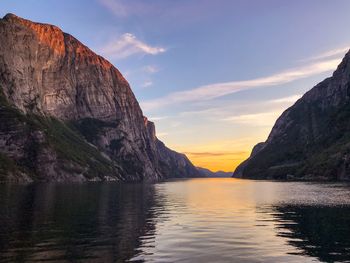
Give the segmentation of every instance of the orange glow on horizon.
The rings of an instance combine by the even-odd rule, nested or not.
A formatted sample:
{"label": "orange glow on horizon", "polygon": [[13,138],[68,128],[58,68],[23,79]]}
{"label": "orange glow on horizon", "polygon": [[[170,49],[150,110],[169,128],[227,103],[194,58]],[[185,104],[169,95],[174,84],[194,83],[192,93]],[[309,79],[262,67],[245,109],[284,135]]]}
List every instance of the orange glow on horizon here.
{"label": "orange glow on horizon", "polygon": [[198,155],[191,153],[185,153],[186,155],[191,161],[195,166],[199,167],[206,168],[214,172],[219,171],[229,172],[233,172],[237,166],[249,157],[249,152],[243,152],[241,153],[234,154],[230,153],[224,154],[226,153],[224,153],[217,155],[198,156]]}
{"label": "orange glow on horizon", "polygon": [[258,140],[255,138],[244,138],[246,139],[232,140],[227,140],[213,141],[207,144],[199,145],[172,145],[169,147],[177,151],[185,154],[195,166],[205,168],[210,170],[214,172],[219,171],[229,172],[233,172],[237,166],[245,160],[250,156],[251,150]]}

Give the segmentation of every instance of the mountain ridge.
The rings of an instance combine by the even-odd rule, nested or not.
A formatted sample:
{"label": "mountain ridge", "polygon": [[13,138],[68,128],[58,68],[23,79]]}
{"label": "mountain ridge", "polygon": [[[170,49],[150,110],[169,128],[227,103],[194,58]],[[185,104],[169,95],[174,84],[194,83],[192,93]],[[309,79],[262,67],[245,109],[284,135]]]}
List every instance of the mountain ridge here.
{"label": "mountain ridge", "polygon": [[0,116],[3,121],[0,127],[0,180],[11,181],[31,181],[35,180],[54,181],[117,180],[156,180],[172,177],[197,177],[199,173],[186,156],[171,150],[157,139],[154,124],[145,117],[128,83],[116,67],[102,57],[96,54],[72,36],[53,25],[33,22],[8,13],[0,22],[0,95]]}
{"label": "mountain ridge", "polygon": [[215,172],[209,169],[201,167],[196,167],[201,173],[204,177],[215,178],[227,178],[231,177],[232,173],[233,172],[227,172],[219,170]]}
{"label": "mountain ridge", "polygon": [[283,112],[274,125],[266,141],[255,146],[250,157],[239,165],[233,175],[244,178],[265,179],[319,180],[350,180],[350,124],[349,120],[350,116],[350,53],[348,52],[331,77],[327,78],[308,91],[292,106]]}

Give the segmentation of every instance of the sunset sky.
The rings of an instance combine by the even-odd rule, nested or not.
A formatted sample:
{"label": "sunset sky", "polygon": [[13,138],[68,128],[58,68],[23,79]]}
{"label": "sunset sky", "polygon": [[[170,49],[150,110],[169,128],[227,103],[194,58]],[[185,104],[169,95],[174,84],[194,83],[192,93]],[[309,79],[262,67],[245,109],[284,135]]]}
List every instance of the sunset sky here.
{"label": "sunset sky", "polygon": [[54,24],[77,38],[97,53],[111,61],[129,81],[145,115],[156,123],[158,137],[173,149],[186,154],[195,165],[215,170],[233,171],[237,164],[246,158],[255,144],[266,139],[277,117],[309,89],[332,73],[350,46],[350,1],[346,0],[199,0],[42,0],[1,0],[0,5],[0,16],[11,13],[31,20]]}

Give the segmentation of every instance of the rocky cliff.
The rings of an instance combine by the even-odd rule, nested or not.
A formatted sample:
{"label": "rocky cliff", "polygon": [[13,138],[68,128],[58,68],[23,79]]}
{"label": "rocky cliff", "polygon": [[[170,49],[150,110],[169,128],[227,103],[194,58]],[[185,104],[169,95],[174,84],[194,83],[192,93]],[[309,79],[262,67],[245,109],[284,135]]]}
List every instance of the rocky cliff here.
{"label": "rocky cliff", "polygon": [[154,124],[144,117],[139,105],[127,82],[119,71],[105,59],[97,55],[69,34],[62,32],[57,26],[35,23],[8,13],[0,22],[0,180],[28,181],[33,180],[60,181],[109,180],[154,180],[170,177],[190,177],[198,175],[198,171],[184,155],[172,151],[157,139]]}
{"label": "rocky cliff", "polygon": [[234,175],[245,178],[301,179],[344,180],[350,180],[350,54],[348,53],[331,77],[326,79],[314,87],[278,118],[266,142],[258,144],[254,149],[250,158],[237,167]]}

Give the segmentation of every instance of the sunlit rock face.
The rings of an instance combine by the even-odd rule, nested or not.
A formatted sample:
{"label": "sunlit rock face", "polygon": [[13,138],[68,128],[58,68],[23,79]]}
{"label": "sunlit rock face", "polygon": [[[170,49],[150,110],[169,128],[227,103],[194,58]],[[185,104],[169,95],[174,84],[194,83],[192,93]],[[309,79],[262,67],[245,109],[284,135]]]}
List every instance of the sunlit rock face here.
{"label": "sunlit rock face", "polygon": [[[51,25],[36,23],[8,14],[0,22],[0,67],[1,115],[3,119],[15,110],[16,116],[10,118],[14,125],[3,125],[0,135],[0,152],[3,159],[13,160],[13,170],[11,178],[17,179],[22,178],[53,180],[95,180],[118,179],[132,180],[157,179],[176,176],[188,177],[197,175],[197,170],[185,156],[169,150],[157,139],[154,124],[145,118],[135,97],[128,83],[119,71],[105,59],[97,55],[69,34],[64,33],[57,27]],[[39,142],[33,135],[34,130],[42,134]],[[50,162],[41,159],[41,155],[50,157]],[[31,144],[38,150],[34,152],[31,147],[23,147]],[[31,162],[31,168],[26,164]],[[3,170],[8,171],[7,166]],[[10,176],[4,176],[5,180]],[[49,170],[47,164],[51,165]]]}
{"label": "sunlit rock face", "polygon": [[246,178],[300,179],[311,180],[350,180],[350,174],[350,60],[350,54],[348,53],[331,77],[326,79],[314,87],[278,118],[266,142],[258,145],[253,152],[250,158],[241,164],[236,170],[235,175]]}

